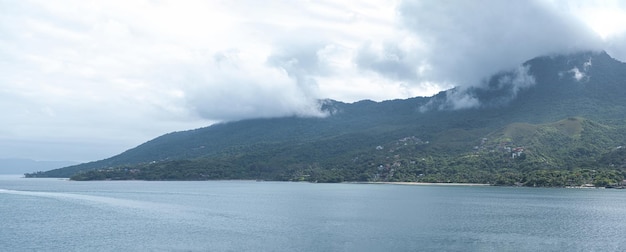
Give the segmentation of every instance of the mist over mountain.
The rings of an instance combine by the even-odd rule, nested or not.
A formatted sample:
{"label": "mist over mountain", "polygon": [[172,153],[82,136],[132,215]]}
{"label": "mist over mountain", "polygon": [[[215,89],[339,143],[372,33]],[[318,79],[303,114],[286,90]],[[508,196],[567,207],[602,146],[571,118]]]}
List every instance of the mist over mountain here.
{"label": "mist over mountain", "polygon": [[[603,175],[589,176],[604,184],[623,180],[623,163],[619,163],[618,147],[624,145],[626,138],[622,132],[626,116],[626,64],[610,57],[607,53],[590,51],[566,55],[549,55],[535,58],[510,71],[497,73],[475,85],[463,85],[432,96],[379,102],[365,101],[347,103],[322,99],[319,104],[326,117],[289,117],[245,120],[218,124],[203,128],[166,134],[111,158],[36,174],[31,176],[74,177],[80,179],[252,179],[321,181],[325,182],[360,181],[480,182],[493,184],[556,185],[587,183],[590,171],[602,171]],[[548,177],[570,177],[553,183],[538,179]]]}

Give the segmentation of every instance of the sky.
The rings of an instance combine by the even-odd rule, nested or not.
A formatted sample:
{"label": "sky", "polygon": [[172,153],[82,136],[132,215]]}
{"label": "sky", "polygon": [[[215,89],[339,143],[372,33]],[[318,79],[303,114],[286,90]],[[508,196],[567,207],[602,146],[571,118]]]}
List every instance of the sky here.
{"label": "sky", "polygon": [[325,116],[319,110],[318,99],[328,98],[345,102],[353,102],[365,99],[377,101],[432,95],[449,88],[475,86],[491,74],[519,67],[523,62],[537,56],[586,50],[604,50],[617,60],[626,61],[626,1],[546,0],[511,1],[491,0],[434,0],[414,1],[392,0],[350,1],[278,0],[274,1],[126,0],[89,1],[81,0],[0,0],[0,111],[3,118],[0,124],[0,158],[28,158],[38,160],[67,160],[85,162],[110,157],[165,133],[203,127],[219,122],[261,117],[296,116]]}

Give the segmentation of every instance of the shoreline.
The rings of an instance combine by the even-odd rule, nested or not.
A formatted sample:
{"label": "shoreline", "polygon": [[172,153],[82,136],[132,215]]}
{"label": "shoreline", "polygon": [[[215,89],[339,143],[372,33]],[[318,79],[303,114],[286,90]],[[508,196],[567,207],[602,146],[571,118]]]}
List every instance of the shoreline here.
{"label": "shoreline", "polygon": [[383,184],[400,185],[404,185],[423,186],[493,186],[490,184],[468,183],[439,183],[419,182],[357,182],[355,183],[368,184]]}

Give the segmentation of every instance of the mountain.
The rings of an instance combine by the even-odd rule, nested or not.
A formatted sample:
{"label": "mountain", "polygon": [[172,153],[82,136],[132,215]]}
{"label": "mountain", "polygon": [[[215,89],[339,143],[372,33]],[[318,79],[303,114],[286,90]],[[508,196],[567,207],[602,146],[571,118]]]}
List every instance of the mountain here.
{"label": "mountain", "polygon": [[38,161],[27,159],[21,159],[14,158],[10,159],[0,159],[0,174],[22,174],[31,172],[42,171],[64,167],[72,165],[76,165],[76,162],[66,161]]}
{"label": "mountain", "polygon": [[73,179],[129,179],[164,180],[235,179],[300,180],[324,182],[357,181],[395,181],[462,182],[551,186],[573,185],[585,183],[607,184],[621,182],[624,177],[623,163],[611,163],[620,159],[624,152],[616,151],[626,140],[624,134],[626,110],[626,64],[612,58],[604,52],[581,52],[576,54],[543,56],[529,60],[516,69],[495,74],[479,85],[450,89],[433,96],[379,102],[361,101],[351,104],[330,100],[322,100],[319,105],[329,116],[322,118],[287,117],[245,120],[218,124],[203,128],[166,134],[108,159],[53,170],[31,176],[73,177]]}

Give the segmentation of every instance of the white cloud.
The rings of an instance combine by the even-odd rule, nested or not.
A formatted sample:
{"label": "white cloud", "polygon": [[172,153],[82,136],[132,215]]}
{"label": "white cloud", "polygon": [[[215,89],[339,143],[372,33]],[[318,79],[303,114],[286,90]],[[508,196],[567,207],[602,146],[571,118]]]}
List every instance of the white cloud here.
{"label": "white cloud", "polygon": [[562,78],[565,76],[569,76],[578,82],[584,82],[588,80],[590,76],[586,73],[592,66],[592,59],[590,58],[585,62],[583,63],[579,66],[573,66],[570,70],[561,72],[559,72],[559,77]]}
{"label": "white cloud", "polygon": [[573,74],[573,78],[577,81],[581,81],[585,76],[586,75],[582,72],[576,67],[575,67],[568,71]]}
{"label": "white cloud", "polygon": [[505,105],[517,97],[519,91],[530,88],[536,84],[535,78],[529,74],[529,70],[530,66],[520,66],[513,70],[502,72],[488,79],[484,79],[480,84],[472,86],[458,86],[452,89],[446,90],[441,96],[437,96],[426,104],[420,107],[421,112],[436,110],[452,110],[476,108],[495,107],[500,107]]}
{"label": "white cloud", "polygon": [[498,71],[513,69],[529,58],[550,53],[561,53],[581,50],[600,49],[600,41],[574,17],[563,15],[539,2],[531,1],[512,2],[483,0],[484,1],[407,1],[402,3],[399,8],[402,18],[402,23],[411,34],[426,42],[426,49],[408,52],[405,54],[420,55],[406,64],[410,66],[418,66],[427,63],[430,69],[417,76],[419,78],[438,81],[445,80],[461,86],[470,86],[479,85],[482,79]]}
{"label": "white cloud", "polygon": [[[320,116],[316,99],[329,98],[350,102],[365,99],[381,100],[430,95],[454,86],[472,87],[492,73],[513,68],[531,57],[550,52],[594,48],[603,48],[619,59],[626,59],[624,23],[603,25],[597,18],[607,16],[621,18],[626,8],[619,3],[599,4],[584,2],[573,4],[568,1],[526,1],[518,2],[488,1],[277,1],[259,3],[252,1],[200,1],[148,0],[102,1],[60,0],[0,1],[0,111],[7,122],[0,126],[0,151],[9,157],[88,160],[110,156],[166,132],[204,126],[219,120],[290,115]],[[476,106],[472,97],[459,97],[458,107]]]}
{"label": "white cloud", "polygon": [[570,13],[579,19],[596,33],[604,40],[611,39],[611,37],[623,34],[626,30],[626,2],[619,0],[591,1],[558,1],[547,1],[554,8],[565,12]]}

